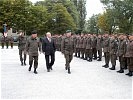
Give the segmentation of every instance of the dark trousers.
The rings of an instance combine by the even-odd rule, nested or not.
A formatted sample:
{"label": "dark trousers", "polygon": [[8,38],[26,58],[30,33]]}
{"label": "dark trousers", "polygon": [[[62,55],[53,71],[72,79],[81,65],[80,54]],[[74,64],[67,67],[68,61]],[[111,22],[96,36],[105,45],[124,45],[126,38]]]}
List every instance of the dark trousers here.
{"label": "dark trousers", "polygon": [[6,44],[7,49],[8,49],[9,43],[7,41]]}
{"label": "dark trousers", "polygon": [[116,62],[117,56],[115,54],[111,54],[110,57],[112,66],[116,66]]}
{"label": "dark trousers", "polygon": [[[46,65],[47,69],[50,69],[53,65],[55,61],[55,54],[53,53],[54,54],[46,55],[45,54]],[[50,58],[51,58],[51,59],[50,60]]]}
{"label": "dark trousers", "polygon": [[37,68],[38,66],[38,56],[35,56],[29,55],[29,63],[30,67],[32,67],[33,61],[34,59],[34,68]]}
{"label": "dark trousers", "polygon": [[[26,53],[24,53],[24,50],[20,50],[19,48],[20,61],[23,62],[23,59],[25,63],[26,60]],[[23,56],[24,54],[24,58]]]}
{"label": "dark trousers", "polygon": [[4,48],[4,42],[1,43],[2,49]]}
{"label": "dark trousers", "polygon": [[70,68],[70,62],[72,61],[73,57],[73,55],[65,54],[64,54],[66,62],[65,66],[68,68]]}
{"label": "dark trousers", "polygon": [[128,59],[127,57],[127,61],[128,69],[129,71],[133,71],[133,57],[129,57]]}
{"label": "dark trousers", "polygon": [[96,48],[92,48],[92,52],[95,59],[97,59],[97,49]]}
{"label": "dark trousers", "polygon": [[98,56],[100,60],[102,57],[102,49],[99,49],[98,52]]}
{"label": "dark trousers", "polygon": [[109,52],[105,52],[104,54],[105,58],[105,64],[109,65],[110,56]]}
{"label": "dark trousers", "polygon": [[11,47],[12,49],[13,47],[13,43],[10,43]]}
{"label": "dark trousers", "polygon": [[126,65],[126,58],[122,56],[119,56],[120,68],[124,69]]}

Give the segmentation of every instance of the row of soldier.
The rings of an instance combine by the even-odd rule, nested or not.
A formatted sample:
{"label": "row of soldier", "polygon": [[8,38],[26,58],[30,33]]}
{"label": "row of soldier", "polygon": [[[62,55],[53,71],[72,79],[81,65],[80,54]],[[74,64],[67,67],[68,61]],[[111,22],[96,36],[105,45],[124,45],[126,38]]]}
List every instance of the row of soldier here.
{"label": "row of soldier", "polygon": [[[79,35],[72,35],[72,36],[74,43],[74,49],[75,57],[80,58],[86,60],[90,62],[92,62],[93,59],[98,61],[102,61],[102,57],[104,56],[105,58],[105,65],[101,66],[107,68],[108,68],[111,70],[115,70],[116,68],[116,60],[119,59],[119,64],[120,70],[116,72],[120,73],[124,73],[124,70],[128,68],[129,71],[130,72],[125,75],[132,76],[133,74],[133,36],[128,36],[124,34],[118,34],[120,35],[114,34],[111,35],[107,34],[102,34],[104,35],[99,34],[98,36],[95,34],[83,34]],[[61,49],[61,42],[64,36],[58,35],[54,35],[53,38],[55,42],[58,51],[62,50]],[[110,61],[112,66],[110,69],[109,67],[109,63]],[[102,55],[103,52],[104,55]]]}
{"label": "row of soldier", "polygon": [[4,45],[6,45],[7,50],[9,46],[9,43],[12,49],[13,47],[14,40],[12,36],[8,37],[10,36],[6,36],[2,35],[1,38],[1,43],[2,49],[4,49]]}
{"label": "row of soldier", "polygon": [[[86,60],[90,62],[94,59],[94,60],[101,61],[102,59],[102,53],[104,53],[105,61],[105,65],[101,66],[107,68],[108,68],[111,70],[115,70],[116,66],[116,60],[119,59],[120,65],[119,63],[120,70],[116,72],[123,73],[124,73],[124,70],[128,68],[129,71],[130,72],[125,75],[132,76],[133,74],[133,36],[127,36],[123,34],[117,35],[112,34],[114,35],[105,34],[103,35],[99,34],[98,36],[95,34],[83,34],[79,35],[73,35],[69,37],[73,40],[74,47],[73,50],[71,50],[72,48],[68,51],[74,51],[76,57]],[[18,39],[19,43],[18,42],[19,53],[20,57],[21,65],[26,65],[26,53],[23,53],[25,49],[25,45],[27,41],[27,39],[22,32],[19,33],[21,33]],[[53,35],[52,38],[55,44],[56,50],[61,51],[61,45],[62,41],[64,38],[66,34],[62,35]],[[109,61],[111,62],[112,66],[113,67],[109,68]],[[22,54],[24,54],[24,58],[23,59]],[[69,45],[68,47],[67,49],[69,49]],[[39,49],[41,50],[40,46]],[[67,45],[66,43],[65,45]],[[68,44],[70,45],[72,44]]]}

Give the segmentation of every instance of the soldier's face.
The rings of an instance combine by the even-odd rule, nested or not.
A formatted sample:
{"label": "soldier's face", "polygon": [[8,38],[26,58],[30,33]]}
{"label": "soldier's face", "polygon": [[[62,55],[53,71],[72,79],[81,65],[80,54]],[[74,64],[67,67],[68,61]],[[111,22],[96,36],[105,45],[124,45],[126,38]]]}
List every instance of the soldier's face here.
{"label": "soldier's face", "polygon": [[37,37],[37,34],[32,34],[32,37],[35,38]]}
{"label": "soldier's face", "polygon": [[68,38],[69,37],[71,36],[71,32],[70,32],[66,34]]}

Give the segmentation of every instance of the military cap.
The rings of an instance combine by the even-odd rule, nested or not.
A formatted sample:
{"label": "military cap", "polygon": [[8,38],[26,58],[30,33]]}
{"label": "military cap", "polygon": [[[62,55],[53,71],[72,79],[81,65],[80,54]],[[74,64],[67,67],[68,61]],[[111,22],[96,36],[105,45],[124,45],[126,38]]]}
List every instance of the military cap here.
{"label": "military cap", "polygon": [[66,30],[66,34],[67,33],[71,32],[71,30]]}
{"label": "military cap", "polygon": [[30,33],[33,34],[37,34],[37,30],[34,30]]}

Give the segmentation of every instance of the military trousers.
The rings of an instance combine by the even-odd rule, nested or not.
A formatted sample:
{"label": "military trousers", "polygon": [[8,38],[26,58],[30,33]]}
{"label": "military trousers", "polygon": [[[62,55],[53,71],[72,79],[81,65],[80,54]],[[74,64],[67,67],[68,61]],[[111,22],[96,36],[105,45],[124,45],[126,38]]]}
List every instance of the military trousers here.
{"label": "military trousers", "polygon": [[13,43],[10,43],[11,47],[12,49],[13,47]]}
{"label": "military trousers", "polygon": [[29,55],[29,64],[31,68],[34,60],[34,68],[37,68],[38,66],[38,56],[35,56]]}
{"label": "military trousers", "polygon": [[128,69],[129,71],[133,71],[133,57],[129,57],[128,59],[127,57],[127,63]]}
{"label": "military trousers", "polygon": [[111,54],[110,57],[111,62],[112,66],[116,66],[116,62],[117,58],[116,54]]}
{"label": "military trousers", "polygon": [[81,56],[81,58],[84,58],[85,50],[85,48],[80,48]]}
{"label": "military trousers", "polygon": [[109,65],[110,56],[109,52],[104,52],[105,62],[105,64]]}
{"label": "military trousers", "polygon": [[96,50],[98,51],[98,56],[100,60],[102,57],[102,49],[98,49],[100,50]]}
{"label": "military trousers", "polygon": [[64,54],[66,62],[65,66],[68,68],[70,68],[70,64],[73,58],[73,55],[68,54]]}
{"label": "military trousers", "polygon": [[92,51],[94,58],[97,59],[97,49],[95,48],[93,48]]}
{"label": "military trousers", "polygon": [[23,60],[26,61],[26,52],[25,54],[24,50],[19,49],[20,61],[23,62]]}
{"label": "military trousers", "polygon": [[75,56],[81,57],[80,56],[80,49],[79,48],[75,48]]}
{"label": "military trousers", "polygon": [[92,59],[92,49],[86,49],[85,51],[85,55],[88,60],[88,57],[91,61]]}
{"label": "military trousers", "polygon": [[6,48],[8,49],[9,44],[10,43],[6,42]]}
{"label": "military trousers", "polygon": [[2,49],[4,48],[4,42],[1,43]]}
{"label": "military trousers", "polygon": [[122,56],[119,56],[120,68],[124,69],[126,65],[126,58]]}

